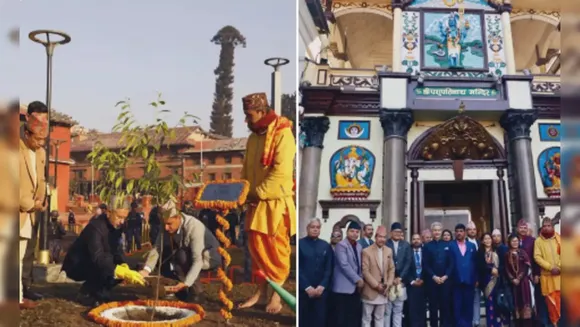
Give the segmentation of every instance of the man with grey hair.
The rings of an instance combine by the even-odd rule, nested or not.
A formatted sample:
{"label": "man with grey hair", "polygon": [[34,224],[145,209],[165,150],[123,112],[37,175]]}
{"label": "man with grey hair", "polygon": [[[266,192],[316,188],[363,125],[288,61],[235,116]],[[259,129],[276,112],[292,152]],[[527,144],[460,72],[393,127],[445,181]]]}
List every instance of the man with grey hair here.
{"label": "man with grey hair", "polygon": [[179,281],[177,285],[172,287],[169,292],[174,294],[180,301],[200,302],[203,291],[199,277],[202,270],[214,270],[221,264],[222,258],[218,251],[220,244],[213,234],[201,221],[194,217],[178,211],[173,201],[169,201],[162,208],[161,214],[163,218],[164,231],[158,237],[153,248],[147,255],[144,269],[139,272],[146,278],[158,266],[161,248],[163,247],[163,257],[159,269],[162,276]]}
{"label": "man with grey hair", "polygon": [[432,234],[430,229],[426,229],[421,232],[421,240],[423,245],[428,243],[431,242],[432,238]]}
{"label": "man with grey hair", "polygon": [[424,270],[427,287],[426,287],[429,304],[429,319],[431,327],[452,327],[451,296],[451,283],[449,279],[453,270],[453,260],[450,251],[450,243],[441,239],[442,231],[442,224],[438,222],[434,222],[431,226],[433,240],[424,245],[423,252]]}
{"label": "man with grey hair", "polygon": [[[473,304],[473,317],[472,322],[473,326],[479,326],[480,324],[481,291],[476,285],[475,289],[475,293]],[[467,236],[466,240],[471,243],[475,246],[476,250],[479,250],[479,245],[480,247],[479,241],[477,238],[477,227],[473,221],[469,221],[466,227]]]}
{"label": "man with grey hair", "polygon": [[299,320],[299,326],[317,326],[324,327],[326,323],[328,295],[329,291],[328,287],[330,282],[332,272],[334,252],[328,242],[319,238],[321,226],[321,221],[317,218],[312,218],[306,226],[307,232],[307,236],[299,240]]}

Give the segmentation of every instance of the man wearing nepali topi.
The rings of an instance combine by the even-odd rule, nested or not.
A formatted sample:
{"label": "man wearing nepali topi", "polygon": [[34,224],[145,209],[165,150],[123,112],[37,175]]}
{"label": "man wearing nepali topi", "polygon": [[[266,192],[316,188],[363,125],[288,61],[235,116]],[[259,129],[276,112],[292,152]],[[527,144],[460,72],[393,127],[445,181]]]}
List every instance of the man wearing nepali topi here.
{"label": "man wearing nepali topi", "polygon": [[[292,130],[292,122],[286,118],[278,116],[269,106],[265,93],[255,93],[242,98],[246,123],[252,132],[248,139],[242,173],[242,178],[248,181],[250,185],[247,201],[248,207],[245,226],[248,239],[248,246],[252,261],[253,271],[260,270],[271,280],[276,283],[282,285],[289,276],[291,251],[290,238],[296,233],[295,206],[293,199],[293,167],[296,145]],[[245,308],[251,307],[266,296],[267,285],[264,281],[253,296],[239,306]],[[280,296],[274,292],[266,308],[267,313],[278,313],[282,308]]]}

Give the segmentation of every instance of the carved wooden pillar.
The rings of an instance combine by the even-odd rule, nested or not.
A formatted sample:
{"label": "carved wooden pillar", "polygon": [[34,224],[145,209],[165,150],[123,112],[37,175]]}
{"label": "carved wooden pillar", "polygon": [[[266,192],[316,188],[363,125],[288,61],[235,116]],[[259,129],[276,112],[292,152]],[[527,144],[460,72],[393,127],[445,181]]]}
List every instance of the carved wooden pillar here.
{"label": "carved wooden pillar", "polygon": [[498,182],[498,192],[499,204],[500,224],[500,228],[502,235],[506,236],[510,234],[511,230],[510,230],[508,213],[506,184],[504,178],[504,168],[497,168],[497,175],[499,179]]}
{"label": "carved wooden pillar", "polygon": [[411,235],[419,233],[420,234],[422,226],[421,225],[421,215],[422,207],[420,199],[421,196],[420,191],[420,187],[418,179],[419,174],[417,168],[411,168],[410,198],[411,197],[410,201],[411,231]]}

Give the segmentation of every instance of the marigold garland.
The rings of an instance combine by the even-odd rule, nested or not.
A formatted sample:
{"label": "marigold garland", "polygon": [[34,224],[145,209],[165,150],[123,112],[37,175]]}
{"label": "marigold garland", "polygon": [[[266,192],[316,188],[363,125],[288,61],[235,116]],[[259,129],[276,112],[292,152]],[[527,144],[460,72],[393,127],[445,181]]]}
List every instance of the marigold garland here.
{"label": "marigold garland", "polygon": [[[185,327],[193,325],[205,318],[205,311],[199,304],[187,303],[176,301],[164,301],[142,300],[138,300],[136,301],[122,301],[106,303],[93,309],[88,313],[88,317],[96,323],[108,327],[158,327],[162,326],[181,327]],[[173,322],[169,325],[165,322],[160,321],[154,322],[142,321],[144,322],[116,321],[112,321],[100,315],[107,310],[127,306],[163,307],[168,307],[192,310],[198,314]]]}
{"label": "marigold garland", "polygon": [[[220,181],[212,181],[204,184],[196,196],[195,206],[199,208],[208,209],[220,210],[221,214],[216,215],[216,221],[222,228],[216,230],[215,234],[221,245],[218,250],[223,259],[223,268],[218,268],[217,275],[222,285],[218,293],[219,299],[224,306],[219,312],[225,320],[229,321],[233,316],[231,312],[233,308],[233,303],[228,297],[226,293],[230,292],[233,288],[233,284],[225,272],[231,262],[231,257],[226,249],[231,246],[231,241],[225,234],[231,227],[229,223],[224,217],[231,210],[239,207],[245,203],[249,190],[249,182],[245,180],[224,180]],[[202,200],[202,196],[207,186],[213,184],[238,184],[240,183],[244,184],[238,198],[234,201],[226,201],[220,200],[206,201]]]}
{"label": "marigold garland", "polygon": [[[224,271],[229,265],[231,261],[231,257],[226,249],[231,245],[231,241],[225,236],[224,232],[229,230],[230,226],[227,220],[223,218],[223,216],[218,214],[216,221],[222,226],[223,230],[219,229],[216,230],[216,236],[221,243],[223,245],[217,249],[224,259],[224,267],[217,270],[217,275],[222,284],[218,294],[220,300],[224,306],[220,311],[220,313],[225,320],[228,321],[234,316],[230,313],[233,308],[233,302],[228,298],[226,293],[231,291],[233,287],[233,284]],[[229,210],[223,210],[223,215],[227,215]]]}

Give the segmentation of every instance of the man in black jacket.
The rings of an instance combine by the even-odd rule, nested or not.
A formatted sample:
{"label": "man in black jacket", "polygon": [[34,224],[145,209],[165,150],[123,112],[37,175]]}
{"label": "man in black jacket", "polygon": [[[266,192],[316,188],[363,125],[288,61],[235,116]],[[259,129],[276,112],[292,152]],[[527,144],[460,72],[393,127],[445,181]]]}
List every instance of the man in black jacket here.
{"label": "man in black jacket", "polygon": [[109,301],[108,292],[122,280],[135,284],[145,285],[144,279],[138,272],[130,270],[123,257],[119,242],[121,235],[121,227],[128,214],[128,209],[114,209],[107,215],[102,215],[90,221],[70,248],[64,260],[62,270],[74,281],[85,281],[81,288],[78,300],[83,304],[89,306],[97,306],[101,303]]}

